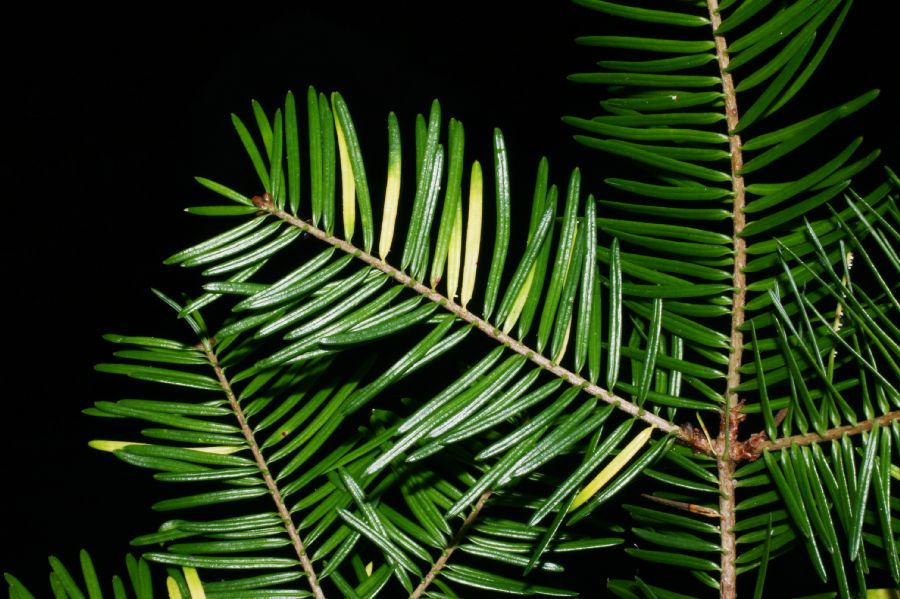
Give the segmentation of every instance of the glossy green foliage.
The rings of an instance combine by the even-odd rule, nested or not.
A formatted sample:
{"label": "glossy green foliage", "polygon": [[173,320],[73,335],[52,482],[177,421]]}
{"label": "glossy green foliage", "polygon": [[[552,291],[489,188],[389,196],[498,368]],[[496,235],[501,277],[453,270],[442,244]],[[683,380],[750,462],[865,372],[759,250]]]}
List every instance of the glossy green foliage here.
{"label": "glossy green foliage", "polygon": [[[49,578],[53,597],[57,599],[78,598],[101,599],[109,597],[116,599],[153,599],[155,584],[147,561],[128,555],[125,560],[127,575],[125,579],[115,574],[109,583],[102,582],[98,576],[92,559],[87,551],[81,550],[79,558],[80,566],[77,570],[69,568],[54,556],[49,557],[50,573]],[[6,573],[5,578],[9,586],[9,598],[14,599],[32,599],[36,597],[14,576]]]}
{"label": "glossy green foliage", "polygon": [[[900,584],[897,554],[900,339],[897,181],[849,186],[878,156],[863,151],[860,139],[822,151],[818,137],[876,97],[869,92],[811,116],[791,101],[815,72],[847,14],[848,0],[723,2],[719,14],[696,2],[642,3],[579,0],[599,34],[578,40],[601,54],[597,72],[573,74],[572,81],[599,87],[601,114],[566,117],[579,142],[617,158],[600,190],[580,169],[558,174],[542,159],[530,186],[509,168],[511,153],[501,132],[469,132],[436,101],[412,122],[387,116],[388,164],[370,164],[354,123],[362,118],[341,95],[307,90],[305,111],[291,92],[274,111],[253,101],[251,118],[231,118],[259,186],[242,192],[200,177],[200,184],[230,204],[191,207],[190,212],[227,221],[222,232],[169,257],[165,263],[198,270],[202,281],[181,301],[159,295],[193,331],[182,340],[110,334],[116,357],[97,370],[130,378],[126,399],[97,401],[88,414],[147,423],[140,439],[91,443],[125,462],[151,471],[167,494],[151,507],[161,515],[159,527],[131,541],[144,557],[128,566],[139,597],[147,562],[168,570],[172,587],[188,597],[196,568],[208,597],[397,596],[574,595],[565,571],[568,552],[615,552],[619,562],[663,573],[657,581],[608,572],[597,592],[624,597],[679,597],[674,571],[709,589],[719,589],[722,566],[719,465],[712,452],[735,450],[736,569],[740,585],[764,597],[770,561],[787,555],[847,598],[864,587],[871,569],[880,568]],[[54,561],[51,583],[58,596],[78,596],[79,583]],[[707,426],[739,426],[744,420],[756,429],[717,445]],[[89,560],[82,567],[88,597],[99,596]],[[472,139],[491,143],[491,156],[469,156]],[[22,584],[9,577],[13,596],[29,597]],[[815,163],[792,166],[801,153]],[[621,494],[637,483],[643,493]]]}
{"label": "glossy green foliage", "polygon": [[[597,219],[600,231],[617,238],[610,251],[597,254],[610,267],[610,289],[623,289],[621,306],[613,294],[610,325],[614,329],[634,315],[650,322],[631,339],[653,339],[654,286],[662,299],[662,329],[684,339],[692,366],[722,373],[728,363],[729,343],[720,343],[715,316],[731,314],[732,289],[708,284],[733,282],[734,261],[741,250],[733,236],[745,244],[747,294],[742,326],[745,358],[740,368],[742,411],[765,431],[759,441],[847,427],[897,410],[896,285],[896,251],[886,236],[897,229],[896,190],[886,184],[848,197],[849,181],[874,161],[878,152],[864,153],[860,139],[834,149],[811,151],[824,132],[875,99],[877,91],[845,98],[833,108],[813,115],[792,109],[791,101],[813,75],[845,19],[850,3],[839,0],[772,5],[765,1],[724,3],[718,15],[690,3],[647,6],[585,0],[578,3],[605,15],[606,31],[577,41],[625,59],[600,60],[597,71],[570,76],[574,82],[602,87],[599,114],[565,118],[582,144],[637,165],[607,180],[610,187],[600,202],[622,216]],[[865,492],[844,488],[859,504],[846,507],[846,525],[836,525],[832,497],[810,457],[819,447],[787,450],[738,470],[737,484],[751,486],[739,498],[738,574],[760,567],[757,595],[764,594],[766,562],[799,545],[816,573],[846,598],[864,583],[870,564],[886,567],[896,582],[895,527],[891,523],[889,480],[871,478],[865,459],[850,470]],[[690,561],[683,553],[701,546],[685,535],[698,532],[683,517],[655,526],[652,533],[633,531],[646,542],[630,554],[643,561],[686,565],[700,582],[718,589],[717,562]],[[675,471],[655,466],[646,473],[672,488],[660,497],[686,509],[717,509],[714,465],[685,453]],[[721,400],[724,390],[682,370],[682,381],[707,400]],[[616,359],[627,346],[627,334],[616,332],[611,336],[607,384],[617,384]],[[614,581],[609,589],[622,597],[659,595],[636,582]],[[714,39],[701,43],[696,28],[713,23],[729,57],[718,56]],[[880,557],[867,563],[857,558],[865,543],[864,520]],[[873,268],[850,277],[848,254],[852,252]],[[845,443],[845,451],[875,450],[865,434]],[[659,38],[638,37],[645,22],[668,25]],[[817,157],[800,170],[783,167],[802,153]],[[669,300],[665,286],[677,284],[696,291]],[[737,119],[727,121],[728,90],[733,88]],[[648,381],[643,376],[628,388],[641,398]],[[884,488],[878,513],[867,491]],[[884,449],[885,463],[896,462],[896,450]],[[847,291],[854,279],[875,285]],[[878,256],[870,258],[865,249],[877,244]],[[744,216],[731,228],[734,210]],[[631,353],[651,360],[653,351]],[[833,469],[832,457],[821,464]]]}

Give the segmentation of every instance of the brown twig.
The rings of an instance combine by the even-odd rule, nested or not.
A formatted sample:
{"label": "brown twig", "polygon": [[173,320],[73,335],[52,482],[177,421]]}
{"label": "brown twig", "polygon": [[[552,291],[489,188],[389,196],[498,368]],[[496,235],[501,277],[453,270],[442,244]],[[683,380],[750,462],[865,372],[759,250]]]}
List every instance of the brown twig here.
{"label": "brown twig", "polygon": [[890,412],[878,417],[861,422],[856,425],[850,425],[829,429],[822,435],[815,433],[785,437],[774,440],[769,440],[764,432],[753,435],[749,440],[744,442],[749,459],[755,459],[761,456],[764,450],[776,451],[787,448],[795,444],[799,446],[839,439],[844,435],[856,435],[868,431],[877,423],[881,426],[887,426],[892,422],[900,419],[900,410]]}
{"label": "brown twig", "polygon": [[487,490],[480,496],[473,509],[466,518],[449,545],[444,550],[441,555],[435,562],[429,571],[416,588],[409,596],[409,599],[416,599],[420,598],[428,587],[445,565],[457,547],[462,541],[469,527],[476,521],[485,505],[492,494],[492,490]]}
{"label": "brown twig", "polygon": [[[730,60],[726,38],[715,34],[715,46],[724,97],[726,122],[728,130],[731,159],[732,201],[732,237],[734,262],[732,280],[733,291],[731,329],[731,350],[726,378],[727,385],[722,415],[722,424],[717,442],[719,449],[717,457],[719,475],[720,497],[721,562],[720,595],[723,599],[736,597],[736,548],[734,531],[735,521],[735,484],[733,478],[735,463],[732,452],[737,442],[737,432],[740,421],[740,402],[736,392],[741,380],[740,368],[742,361],[743,336],[741,328],[745,321],[746,281],[744,270],[747,261],[746,243],[741,235],[745,225],[744,205],[746,201],[744,180],[741,174],[743,166],[742,144],[740,136],[735,133],[739,120],[735,85],[728,69]],[[717,0],[707,0],[711,27],[714,33],[722,23]]]}
{"label": "brown twig", "polygon": [[217,355],[209,348],[205,348],[205,354],[216,375],[217,379],[225,394],[242,432],[270,493],[307,578],[308,583],[315,599],[326,599],[313,566],[278,487],[270,472],[266,461],[256,440],[252,430],[249,426],[245,415],[218,360]]}

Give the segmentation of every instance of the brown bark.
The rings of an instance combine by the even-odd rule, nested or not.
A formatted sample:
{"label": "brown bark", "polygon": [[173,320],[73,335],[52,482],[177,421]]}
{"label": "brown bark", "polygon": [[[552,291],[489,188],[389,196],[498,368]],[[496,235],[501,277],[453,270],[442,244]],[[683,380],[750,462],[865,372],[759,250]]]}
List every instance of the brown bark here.
{"label": "brown bark", "polygon": [[[742,144],[740,136],[734,133],[739,121],[736,93],[734,82],[728,70],[729,58],[727,41],[722,35],[715,35],[715,47],[722,83],[731,157],[732,199],[733,287],[731,330],[731,350],[726,378],[727,383],[720,430],[716,443],[720,493],[721,568],[720,595],[723,599],[736,597],[736,551],[734,530],[735,518],[735,484],[733,478],[735,467],[734,451],[737,447],[737,433],[742,416],[740,412],[741,404],[736,390],[741,380],[740,369],[742,362],[743,335],[741,329],[745,319],[746,289],[746,278],[743,270],[747,261],[746,243],[741,235],[745,225],[744,209],[746,198],[744,181],[741,172],[743,165]],[[721,18],[718,12],[718,0],[707,0],[712,30],[716,31],[721,24]]]}

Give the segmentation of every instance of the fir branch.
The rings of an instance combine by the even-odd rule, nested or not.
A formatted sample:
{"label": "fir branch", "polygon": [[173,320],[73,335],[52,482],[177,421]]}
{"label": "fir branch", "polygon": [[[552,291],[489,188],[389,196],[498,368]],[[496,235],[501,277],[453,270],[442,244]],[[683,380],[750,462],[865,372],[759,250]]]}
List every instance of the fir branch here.
{"label": "fir branch", "polygon": [[444,567],[455,550],[462,541],[470,526],[476,521],[492,494],[492,490],[488,489],[479,498],[474,507],[458,530],[454,537],[413,592],[410,594],[409,599],[417,599],[422,597],[428,587],[435,578]]}
{"label": "fir branch", "polygon": [[204,350],[205,355],[217,378],[229,402],[231,408],[238,421],[241,430],[275,504],[296,553],[306,574],[308,583],[315,599],[326,599],[311,560],[308,555],[305,547],[282,496],[278,486],[271,474],[270,470],[234,392],[218,360],[218,356],[207,346]]}
{"label": "fir branch", "polygon": [[692,444],[694,440],[685,429],[646,410],[585,379],[579,375],[557,364],[446,297],[384,261],[366,252],[346,241],[336,237],[277,207],[268,194],[253,197],[254,205],[312,236],[353,256],[386,274],[399,283],[409,288],[432,302],[436,303],[460,319],[473,325],[495,341],[525,357],[545,370],[605,402],[614,405],[620,410],[657,428],[663,433],[676,435],[683,443]]}

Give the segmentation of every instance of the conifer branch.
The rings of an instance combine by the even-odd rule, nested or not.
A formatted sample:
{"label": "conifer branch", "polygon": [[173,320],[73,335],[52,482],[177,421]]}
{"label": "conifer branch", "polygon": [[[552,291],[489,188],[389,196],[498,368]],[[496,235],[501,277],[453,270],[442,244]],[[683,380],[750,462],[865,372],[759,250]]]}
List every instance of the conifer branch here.
{"label": "conifer branch", "polygon": [[266,461],[251,429],[228,379],[219,363],[218,356],[208,347],[203,350],[216,375],[217,379],[225,394],[255,461],[263,477],[265,484],[271,495],[295,551],[306,575],[311,591],[316,599],[326,599],[311,560],[282,496],[279,488],[270,472]]}
{"label": "conifer branch", "polygon": [[620,410],[657,428],[663,433],[676,435],[683,443],[692,444],[693,440],[685,429],[638,406],[591,382],[554,362],[453,301],[382,260],[344,240],[334,236],[277,207],[268,194],[253,197],[254,205],[263,210],[318,239],[337,248],[386,274],[399,283],[409,288],[429,300],[438,304],[460,319],[473,325],[498,343],[516,352],[547,371],[606,403],[614,405]]}
{"label": "conifer branch", "polygon": [[408,599],[419,599],[424,593],[434,579],[445,566],[450,557],[461,542],[470,527],[477,519],[493,492],[489,489],[482,494],[448,546],[444,550],[441,555],[435,562],[429,571],[416,588],[410,595]]}

